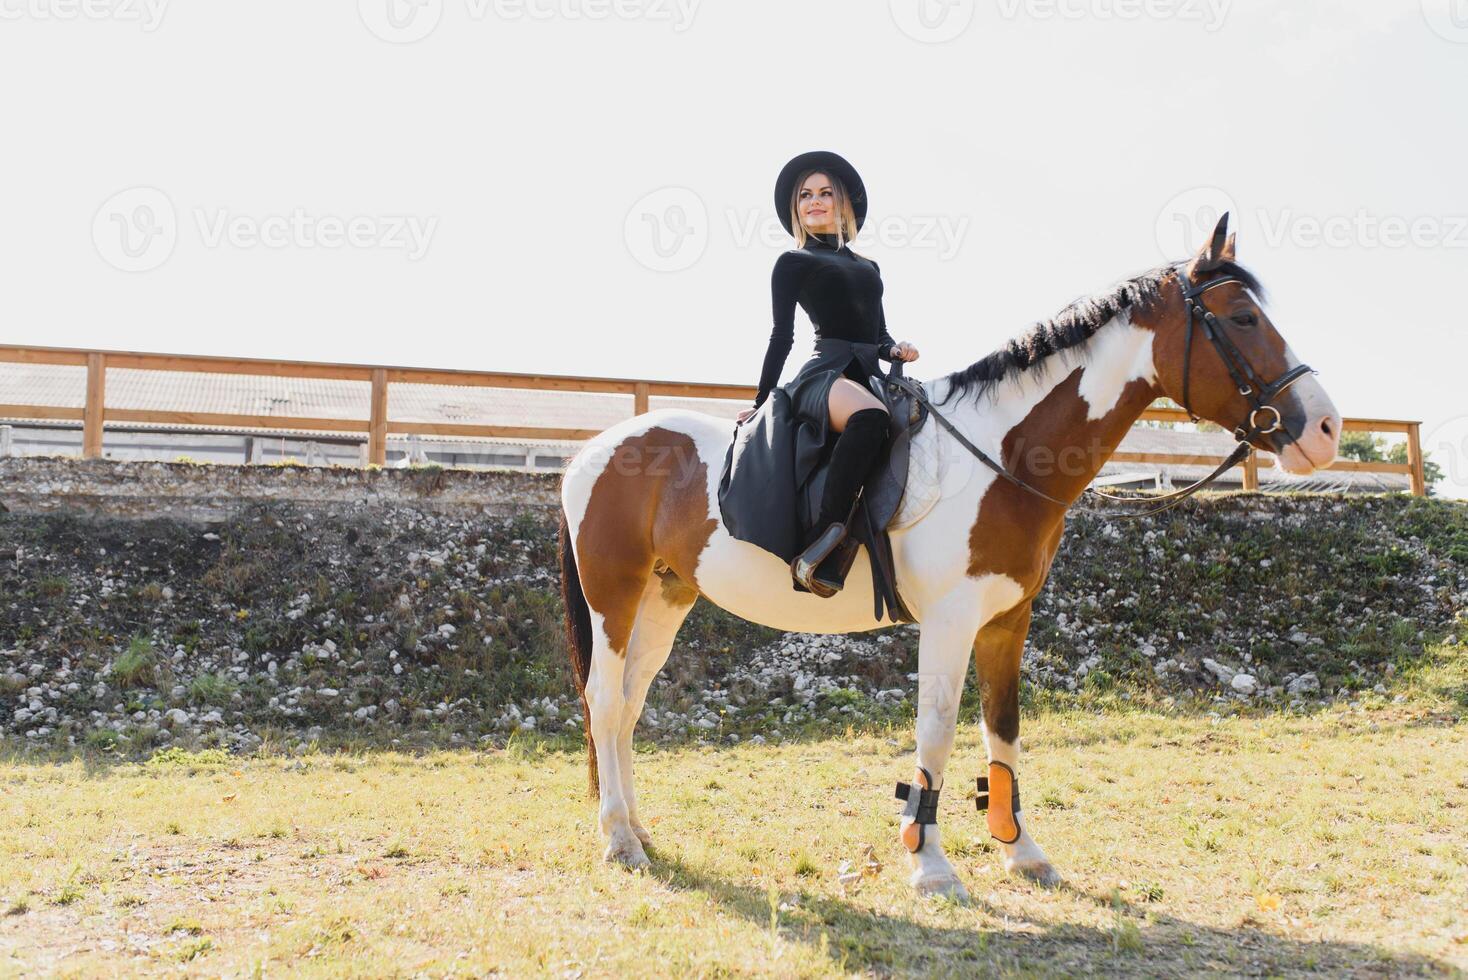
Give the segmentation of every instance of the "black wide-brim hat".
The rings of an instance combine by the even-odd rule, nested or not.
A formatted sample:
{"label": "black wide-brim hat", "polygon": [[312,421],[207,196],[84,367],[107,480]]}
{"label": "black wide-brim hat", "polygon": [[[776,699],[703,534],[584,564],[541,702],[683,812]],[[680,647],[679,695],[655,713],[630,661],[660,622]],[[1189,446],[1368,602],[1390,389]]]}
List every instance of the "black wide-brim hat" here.
{"label": "black wide-brim hat", "polygon": [[820,170],[836,176],[845,187],[853,207],[858,232],[864,222],[867,211],[867,197],[863,181],[853,166],[841,156],[831,151],[817,150],[800,154],[784,165],[777,179],[774,194],[776,212],[787,233],[794,235],[790,210],[790,202],[795,183],[800,174],[808,170]]}

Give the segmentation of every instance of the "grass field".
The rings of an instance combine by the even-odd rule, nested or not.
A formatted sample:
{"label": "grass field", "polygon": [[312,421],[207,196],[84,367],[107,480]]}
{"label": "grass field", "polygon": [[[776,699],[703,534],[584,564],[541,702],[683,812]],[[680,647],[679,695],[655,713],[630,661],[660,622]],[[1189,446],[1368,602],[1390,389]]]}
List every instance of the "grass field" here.
{"label": "grass field", "polygon": [[963,789],[983,763],[977,728],[963,726],[941,817],[950,853],[976,899],[970,908],[911,896],[896,829],[892,782],[910,776],[910,730],[872,731],[795,744],[648,751],[639,762],[643,809],[655,838],[651,875],[603,866],[582,756],[566,743],[514,743],[506,750],[413,756],[376,752],[232,758],[222,753],[165,753],[144,764],[74,760],[0,762],[0,975],[87,975],[153,972],[246,975],[521,975],[1132,974],[1453,974],[1468,967],[1468,738],[1460,704],[1416,696],[1405,704],[1337,708],[1310,716],[1219,717],[1039,710],[1025,718],[1027,756],[1020,776],[1031,827],[1068,881],[1051,892],[1008,877]]}

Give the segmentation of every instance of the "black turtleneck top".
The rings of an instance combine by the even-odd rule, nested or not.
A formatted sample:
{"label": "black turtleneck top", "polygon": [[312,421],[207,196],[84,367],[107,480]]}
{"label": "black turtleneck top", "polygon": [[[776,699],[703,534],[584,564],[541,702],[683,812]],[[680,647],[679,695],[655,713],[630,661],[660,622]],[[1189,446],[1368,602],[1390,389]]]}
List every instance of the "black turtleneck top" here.
{"label": "black turtleneck top", "polygon": [[887,331],[882,303],[883,286],[877,262],[853,253],[847,245],[837,247],[835,234],[812,234],[802,248],[789,249],[778,257],[772,273],[773,328],[763,364],[755,407],[763,402],[777,382],[793,342],[794,309],[797,301],[810,318],[817,339],[832,338],[879,344],[878,357],[891,361],[890,350],[896,343]]}

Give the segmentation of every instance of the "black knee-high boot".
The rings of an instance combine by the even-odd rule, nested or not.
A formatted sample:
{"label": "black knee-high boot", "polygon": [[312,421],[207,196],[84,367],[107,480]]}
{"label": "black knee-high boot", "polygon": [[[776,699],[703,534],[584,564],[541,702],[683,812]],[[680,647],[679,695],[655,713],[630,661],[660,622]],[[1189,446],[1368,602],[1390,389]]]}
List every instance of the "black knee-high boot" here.
{"label": "black knee-high boot", "polygon": [[858,411],[852,414],[833,449],[824,487],[817,526],[824,528],[831,523],[845,523],[856,497],[871,471],[888,433],[890,415],[883,409],[872,408]]}
{"label": "black knee-high boot", "polygon": [[888,434],[889,416],[884,409],[865,409],[852,414],[833,449],[813,538],[791,564],[792,574],[800,584],[813,593],[825,597],[835,594],[842,586],[855,554],[856,542],[846,539],[846,525],[859,491],[872,470]]}

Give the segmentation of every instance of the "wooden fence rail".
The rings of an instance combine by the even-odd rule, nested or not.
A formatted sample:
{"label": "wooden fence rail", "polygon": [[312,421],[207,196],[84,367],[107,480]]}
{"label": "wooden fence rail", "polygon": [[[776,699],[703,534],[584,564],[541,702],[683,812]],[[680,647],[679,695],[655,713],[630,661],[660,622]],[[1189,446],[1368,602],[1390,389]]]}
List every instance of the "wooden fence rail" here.
{"label": "wooden fence rail", "polygon": [[[646,412],[653,396],[741,400],[752,400],[757,389],[745,385],[396,367],[390,366],[0,345],[0,362],[77,366],[86,368],[86,398],[82,408],[5,404],[0,391],[0,418],[78,420],[83,423],[83,456],[100,458],[104,422],[367,433],[369,463],[384,464],[388,434],[566,440],[581,440],[597,435],[598,429],[446,423],[395,422],[388,418],[388,390],[390,384],[445,385],[632,395],[634,415]],[[337,419],[181,411],[106,408],[106,371],[113,368],[368,382],[370,388],[368,419]],[[1337,459],[1329,470],[1406,474],[1414,496],[1427,494],[1418,421],[1346,418],[1344,430],[1405,434],[1408,463],[1371,462]],[[1223,457],[1182,454],[1117,452],[1111,457],[1114,462],[1216,466]],[[1142,421],[1187,422],[1187,414],[1180,409],[1158,406],[1143,412]],[[1258,489],[1258,467],[1273,465],[1252,455],[1242,466],[1244,490]]]}

